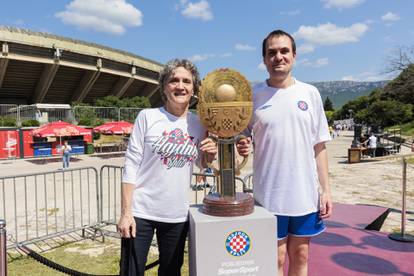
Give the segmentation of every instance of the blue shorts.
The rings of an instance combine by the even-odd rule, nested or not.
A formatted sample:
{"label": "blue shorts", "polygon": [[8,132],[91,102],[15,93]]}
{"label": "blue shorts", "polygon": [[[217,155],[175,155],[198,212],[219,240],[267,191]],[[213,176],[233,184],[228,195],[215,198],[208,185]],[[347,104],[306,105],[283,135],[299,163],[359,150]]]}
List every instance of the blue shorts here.
{"label": "blue shorts", "polygon": [[277,225],[278,235],[277,233],[278,240],[285,239],[289,235],[301,237],[309,237],[317,235],[323,232],[326,228],[326,227],[322,220],[319,216],[319,210],[318,212],[312,213],[302,216],[290,216],[276,215],[277,221]]}

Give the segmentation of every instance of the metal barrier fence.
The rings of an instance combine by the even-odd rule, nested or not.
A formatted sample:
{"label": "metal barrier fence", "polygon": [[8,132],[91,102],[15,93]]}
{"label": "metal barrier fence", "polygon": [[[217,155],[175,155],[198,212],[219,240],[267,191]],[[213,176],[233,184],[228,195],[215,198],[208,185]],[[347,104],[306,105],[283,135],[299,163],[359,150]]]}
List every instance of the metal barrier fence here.
{"label": "metal barrier fence", "polygon": [[[121,187],[123,167],[109,165],[105,165],[100,168],[99,175],[97,170],[92,167],[87,167],[30,174],[0,177],[0,218],[6,220],[8,225],[8,231],[14,238],[8,241],[7,248],[16,247],[16,243],[28,244],[56,236],[87,228],[105,225],[115,225],[120,216],[121,210]],[[192,179],[189,189],[190,204],[200,204],[207,193],[216,192],[217,178],[213,174],[199,173],[193,173]],[[250,192],[249,187],[245,182],[249,175],[244,180],[236,176],[236,191]]]}
{"label": "metal barrier fence", "polygon": [[[121,212],[121,191],[122,173],[123,167],[117,166],[105,165],[100,168],[100,208],[101,212],[100,217],[100,222],[107,224],[116,224]],[[216,175],[205,173],[193,173],[190,185],[190,204],[200,204],[206,194],[216,191],[217,179]],[[251,186],[246,185],[245,180],[236,176],[236,191],[251,192]]]}
{"label": "metal barrier fence", "polygon": [[0,104],[0,127],[16,127],[25,126],[25,122],[35,120],[42,124],[57,121],[64,121],[87,126],[96,126],[108,121],[127,121],[133,123],[135,120],[138,114],[144,108],[129,108],[107,107],[83,106],[74,106],[59,104],[40,104],[26,105]]}
{"label": "metal barrier fence", "polygon": [[58,121],[74,122],[74,118],[72,110],[69,104],[34,104],[32,105],[20,105],[18,108],[18,115],[20,123],[24,126],[25,121],[33,120],[37,120],[41,124]]}
{"label": "metal barrier fence", "polygon": [[6,224],[5,220],[0,219],[0,276],[7,276],[7,262],[6,243]]}
{"label": "metal barrier fence", "polygon": [[27,244],[90,227],[99,223],[99,187],[97,170],[93,166],[74,169],[62,170],[40,173],[0,177],[0,218],[5,219],[8,225],[7,230],[12,237],[7,244],[8,248],[16,247],[17,243]]}
{"label": "metal barrier fence", "polygon": [[104,107],[82,106],[74,106],[73,111],[76,122],[80,125],[91,126],[96,126],[101,124],[107,121],[115,121],[119,120],[119,109],[116,107]]}
{"label": "metal barrier fence", "polygon": [[17,125],[18,119],[18,115],[17,110],[18,106],[13,104],[0,104],[0,127],[13,127]]}
{"label": "metal barrier fence", "polygon": [[100,222],[107,224],[116,224],[118,219],[120,215],[121,207],[121,189],[122,173],[123,167],[117,166],[107,165],[103,165],[100,170],[100,210]]}
{"label": "metal barrier fence", "polygon": [[121,121],[127,121],[131,123],[134,123],[135,120],[140,111],[144,110],[142,109],[144,108],[119,108],[119,116],[118,120]]}
{"label": "metal barrier fence", "polygon": [[253,193],[253,173],[248,173],[243,179],[244,185],[243,192],[249,193]]}

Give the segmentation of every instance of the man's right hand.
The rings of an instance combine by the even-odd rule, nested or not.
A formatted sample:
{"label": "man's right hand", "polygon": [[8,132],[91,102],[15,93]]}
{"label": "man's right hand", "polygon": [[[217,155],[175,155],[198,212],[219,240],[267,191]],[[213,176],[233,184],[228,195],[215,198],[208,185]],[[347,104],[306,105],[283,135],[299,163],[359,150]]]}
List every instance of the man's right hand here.
{"label": "man's right hand", "polygon": [[250,154],[251,150],[251,143],[252,141],[250,137],[245,137],[247,138],[242,138],[237,141],[236,146],[239,155],[246,157]]}
{"label": "man's right hand", "polygon": [[117,225],[117,229],[121,236],[121,237],[126,238],[135,238],[136,230],[136,225],[134,217],[131,215],[121,215],[121,216]]}

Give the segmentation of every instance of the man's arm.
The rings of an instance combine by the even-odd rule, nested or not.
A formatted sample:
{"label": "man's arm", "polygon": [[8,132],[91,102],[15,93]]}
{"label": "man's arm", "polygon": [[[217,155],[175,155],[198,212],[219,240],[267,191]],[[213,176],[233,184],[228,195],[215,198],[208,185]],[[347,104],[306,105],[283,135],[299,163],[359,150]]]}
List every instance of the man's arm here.
{"label": "man's arm", "polygon": [[317,167],[318,178],[322,189],[320,197],[320,218],[327,218],[331,216],[332,212],[332,203],[330,187],[329,183],[328,170],[328,160],[326,147],[324,142],[320,142],[314,146],[315,156]]}
{"label": "man's arm", "polygon": [[118,223],[118,231],[122,237],[126,238],[135,237],[136,230],[136,226],[134,218],[132,214],[132,196],[136,185],[127,183],[122,183],[121,194],[121,216]]}

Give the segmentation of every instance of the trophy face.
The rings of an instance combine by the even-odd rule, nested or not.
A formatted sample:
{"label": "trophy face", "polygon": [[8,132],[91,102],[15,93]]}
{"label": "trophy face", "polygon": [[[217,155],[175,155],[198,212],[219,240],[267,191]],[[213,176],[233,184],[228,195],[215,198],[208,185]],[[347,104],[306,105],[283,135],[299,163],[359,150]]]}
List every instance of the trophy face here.
{"label": "trophy face", "polygon": [[203,212],[209,215],[222,216],[238,216],[253,213],[254,203],[253,197],[247,194],[240,193],[236,193],[235,186],[235,181],[236,167],[234,145],[235,137],[248,126],[253,111],[252,94],[250,84],[241,74],[234,70],[228,69],[219,69],[208,74],[202,82],[199,95],[198,114],[203,125],[207,128],[209,132],[218,136],[218,149],[219,169],[215,169],[218,177],[218,181],[217,192],[206,196],[203,201]]}
{"label": "trophy face", "polygon": [[208,74],[203,80],[201,86],[199,95],[198,112],[201,122],[210,132],[215,134],[220,137],[227,138],[237,135],[246,128],[252,115],[253,106],[252,99],[252,93],[250,83],[237,71],[230,69],[218,69]]}

